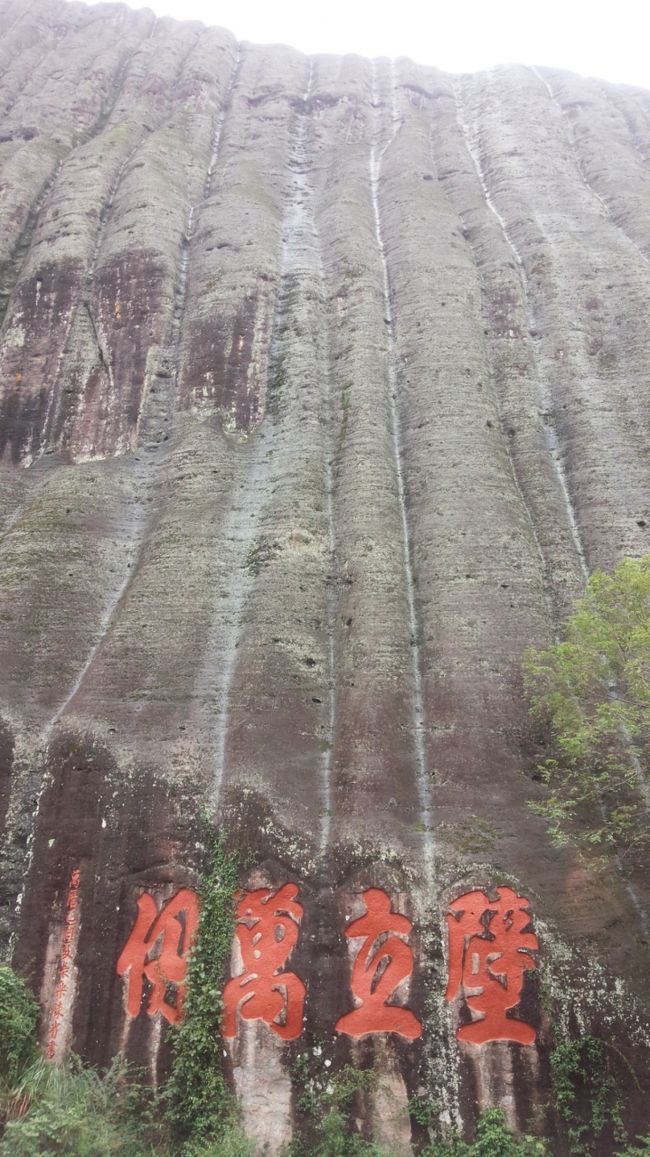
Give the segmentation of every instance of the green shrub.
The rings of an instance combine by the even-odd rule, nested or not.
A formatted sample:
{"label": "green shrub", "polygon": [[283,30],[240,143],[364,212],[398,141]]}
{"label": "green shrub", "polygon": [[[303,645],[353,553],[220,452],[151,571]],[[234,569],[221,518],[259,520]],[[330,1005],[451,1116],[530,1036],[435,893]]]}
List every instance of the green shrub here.
{"label": "green shrub", "polygon": [[125,1080],[125,1068],[116,1062],[104,1076],[91,1068],[85,1068],[76,1057],[61,1065],[50,1064],[41,1058],[26,1070],[16,1091],[25,1113],[7,1122],[0,1148],[0,1154],[7,1157],[32,1157],[36,1154],[73,1154],[77,1157],[145,1157],[160,1152],[153,1122],[146,1112],[134,1108],[133,1091]]}
{"label": "green shrub", "polygon": [[0,1082],[9,1087],[16,1081],[23,1070],[36,1056],[37,1048],[36,1037],[39,1012],[38,1004],[21,979],[6,965],[0,965]]}
{"label": "green shrub", "polygon": [[422,1128],[433,1129],[438,1121],[441,1109],[440,1104],[430,1096],[424,1094],[414,1096],[409,1099],[408,1106],[409,1114],[413,1121]]}
{"label": "green shrub", "polygon": [[382,1157],[384,1151],[376,1143],[367,1141],[350,1130],[349,1118],[356,1095],[373,1090],[377,1083],[377,1075],[371,1070],[360,1070],[351,1065],[347,1065],[333,1076],[323,1097],[322,1114],[317,1131],[317,1146],[313,1153],[319,1157]]}
{"label": "green shrub", "polygon": [[72,1157],[174,1157],[181,1152],[187,1157],[253,1157],[254,1148],[236,1124],[226,1125],[211,1142],[189,1142],[180,1147],[168,1128],[161,1100],[152,1089],[139,1083],[125,1065],[116,1061],[104,1075],[73,1056],[63,1064],[55,1065],[40,1058],[25,1071],[15,1089],[15,1103],[21,1115],[8,1120],[0,1147],[0,1157],[51,1157],[55,1154],[68,1154]]}
{"label": "green shrub", "polygon": [[[258,1148],[245,1136],[242,1129],[237,1123],[224,1126],[217,1140],[206,1142],[186,1143],[182,1150],[184,1157],[254,1157]],[[172,1146],[169,1151],[171,1157],[175,1157],[178,1151]]]}
{"label": "green shrub", "polygon": [[592,854],[615,851],[623,858],[637,858],[648,851],[650,836],[647,821],[647,779],[646,754],[650,737],[650,556],[623,559],[611,575],[595,571],[565,628],[564,640],[546,649],[527,649],[523,662],[525,687],[532,715],[546,725],[552,745],[548,756],[539,764],[538,773],[548,789],[544,800],[531,805],[545,820],[554,842],[571,842]]}
{"label": "green shrub", "polygon": [[455,1136],[436,1141],[424,1151],[423,1157],[544,1157],[549,1152],[545,1140],[526,1135],[516,1135],[508,1129],[503,1112],[498,1109],[489,1109],[481,1114],[477,1123],[474,1142],[469,1143]]}
{"label": "green shrub", "polygon": [[285,1157],[388,1157],[385,1150],[374,1142],[366,1140],[352,1130],[349,1121],[355,1097],[376,1087],[377,1075],[373,1070],[361,1070],[347,1064],[337,1074],[332,1074],[326,1069],[313,1074],[304,1056],[298,1058],[293,1067],[294,1082],[302,1089],[298,1102],[299,1109],[308,1118],[307,1135],[296,1135],[285,1152]]}

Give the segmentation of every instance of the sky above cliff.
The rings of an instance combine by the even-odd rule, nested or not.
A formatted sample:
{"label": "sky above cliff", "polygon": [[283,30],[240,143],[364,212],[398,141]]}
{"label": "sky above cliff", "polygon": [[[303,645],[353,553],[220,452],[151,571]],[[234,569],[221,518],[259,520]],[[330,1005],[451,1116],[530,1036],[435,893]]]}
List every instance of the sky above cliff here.
{"label": "sky above cliff", "polygon": [[[586,3],[581,0],[546,0],[542,6],[519,0],[466,0],[459,4],[423,3],[419,0],[381,0],[372,4],[355,0],[327,0],[319,5],[305,0],[148,0],[146,6],[161,14],[228,27],[239,38],[261,43],[284,42],[306,52],[358,53],[364,55],[409,56],[420,63],[435,65],[448,71],[463,72],[514,62],[562,67],[581,73],[650,88],[650,55],[647,49],[650,32],[650,5],[631,0]],[[142,3],[130,2],[131,8],[145,7]]]}

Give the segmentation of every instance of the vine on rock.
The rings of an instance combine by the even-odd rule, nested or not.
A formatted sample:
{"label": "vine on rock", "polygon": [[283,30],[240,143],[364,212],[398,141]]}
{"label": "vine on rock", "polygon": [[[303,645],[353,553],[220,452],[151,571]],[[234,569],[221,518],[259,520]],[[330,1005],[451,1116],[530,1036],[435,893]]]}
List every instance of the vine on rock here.
{"label": "vine on rock", "polygon": [[164,1095],[168,1105],[168,1114],[173,1127],[184,1143],[186,1153],[191,1153],[195,1146],[219,1140],[225,1130],[235,1126],[237,1116],[236,1103],[223,1075],[221,1033],[223,980],[230,954],[234,931],[234,896],[237,888],[238,858],[225,851],[222,841],[212,835],[207,867],[199,887],[201,910],[197,934],[189,959],[184,1018],[172,1031],[173,1065]]}
{"label": "vine on rock", "polygon": [[354,1102],[358,1095],[370,1092],[377,1086],[377,1074],[372,1070],[361,1070],[347,1064],[335,1075],[324,1068],[315,1072],[310,1065],[306,1054],[300,1054],[292,1068],[294,1083],[303,1090],[297,1100],[297,1107],[305,1120],[306,1128],[294,1137],[284,1152],[282,1157],[387,1157],[386,1152],[374,1142],[366,1140],[351,1129],[350,1120]]}
{"label": "vine on rock", "polygon": [[609,1133],[617,1145],[625,1144],[628,1138],[621,1114],[622,1107],[616,1081],[609,1067],[604,1043],[593,1036],[587,1035],[578,1040],[561,1041],[551,1052],[550,1059],[556,1107],[565,1129],[570,1152],[576,1157],[593,1153],[594,1147]]}

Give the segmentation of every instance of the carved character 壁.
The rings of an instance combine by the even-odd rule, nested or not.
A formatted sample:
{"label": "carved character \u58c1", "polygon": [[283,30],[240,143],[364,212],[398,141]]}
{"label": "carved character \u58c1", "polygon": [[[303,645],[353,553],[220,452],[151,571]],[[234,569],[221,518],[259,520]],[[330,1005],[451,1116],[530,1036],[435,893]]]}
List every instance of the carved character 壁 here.
{"label": "carved character \u58c1", "polygon": [[497,898],[493,901],[482,891],[468,892],[454,901],[450,906],[447,918],[449,937],[449,979],[445,998],[450,1002],[463,993],[472,1014],[473,1020],[456,1030],[459,1041],[481,1044],[493,1041],[510,1041],[526,1045],[534,1044],[536,1031],[529,1023],[505,1015],[520,1002],[525,971],[535,969],[537,964],[533,954],[538,948],[538,939],[530,928],[529,901],[508,887],[500,887],[496,893]]}

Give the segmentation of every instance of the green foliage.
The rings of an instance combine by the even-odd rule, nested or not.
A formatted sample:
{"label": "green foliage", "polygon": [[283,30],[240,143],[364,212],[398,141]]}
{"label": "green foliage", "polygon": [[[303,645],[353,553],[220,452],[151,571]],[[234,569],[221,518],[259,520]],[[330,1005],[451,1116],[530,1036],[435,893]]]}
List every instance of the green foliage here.
{"label": "green foliage", "polygon": [[317,1073],[313,1072],[307,1056],[302,1054],[291,1069],[294,1082],[302,1089],[297,1103],[300,1112],[309,1119],[306,1134],[295,1137],[286,1150],[285,1157],[387,1157],[385,1151],[375,1143],[366,1140],[351,1130],[349,1120],[356,1096],[376,1088],[377,1076],[372,1070],[359,1070],[349,1064],[332,1076],[324,1069]]}
{"label": "green foliage", "polygon": [[304,1116],[314,1118],[318,1115],[319,1099],[322,1095],[322,1090],[312,1073],[308,1054],[303,1053],[299,1055],[293,1063],[291,1071],[293,1087],[300,1090],[296,1100],[297,1111]]}
{"label": "green foliage", "polygon": [[[176,1157],[180,1150],[176,1141],[169,1133],[160,1100],[151,1089],[139,1083],[125,1065],[115,1062],[105,1075],[85,1065],[75,1056],[59,1066],[40,1058],[24,1071],[14,1089],[12,1101],[4,1104],[6,1127],[0,1146],[0,1157],[30,1157],[34,1155],[73,1154],[77,1157]],[[236,1124],[226,1125],[215,1142],[190,1144],[182,1151],[192,1157],[252,1157],[253,1149]]]}
{"label": "green foliage", "polygon": [[650,1157],[650,1136],[646,1136],[645,1138],[637,1137],[638,1144],[628,1146],[619,1152],[618,1157]]}
{"label": "green foliage", "polygon": [[39,1011],[37,1003],[20,978],[6,965],[0,965],[0,1086],[11,1086],[25,1067],[36,1055],[36,1035]]}
{"label": "green foliage", "polygon": [[[254,1157],[258,1150],[245,1135],[239,1125],[235,1121],[224,1125],[217,1139],[206,1142],[190,1142],[183,1147],[183,1154],[187,1157]],[[168,1151],[171,1157],[176,1157],[178,1150],[172,1146]]]}
{"label": "green foliage", "polygon": [[650,555],[639,559],[625,558],[610,575],[596,571],[566,625],[564,641],[543,650],[529,649],[524,656],[524,682],[532,714],[549,726],[553,745],[551,754],[538,768],[548,792],[544,802],[530,806],[546,819],[550,833],[557,843],[571,841],[588,851],[615,851],[624,856],[637,856],[648,849],[650,835],[647,822],[647,776],[645,754],[650,736]]}
{"label": "green foliage", "polygon": [[172,1069],[165,1093],[169,1118],[179,1137],[185,1141],[185,1153],[194,1154],[197,1145],[216,1144],[226,1130],[234,1131],[236,1123],[236,1105],[223,1075],[221,1038],[222,988],[234,932],[234,895],[237,888],[238,858],[226,854],[220,839],[212,841],[209,863],[200,886],[201,910],[198,931],[189,960],[187,991],[182,1022],[172,1031],[171,1039],[174,1057]]}
{"label": "green foliage", "polygon": [[590,1154],[604,1134],[610,1132],[619,1144],[625,1143],[627,1135],[621,1117],[621,1108],[616,1082],[608,1064],[607,1051],[603,1042],[591,1036],[585,1036],[578,1040],[567,1040],[560,1043],[552,1050],[550,1057],[555,1103],[566,1132],[570,1152],[575,1155]]}
{"label": "green foliage", "polygon": [[76,1057],[61,1065],[53,1065],[39,1057],[22,1075],[14,1090],[13,1105],[0,1147],[0,1154],[9,1157],[32,1157],[36,1154],[73,1154],[77,1157],[144,1157],[161,1152],[156,1124],[145,1104],[151,1092],[127,1083],[125,1067],[116,1062],[103,1077],[94,1069],[84,1067]]}
{"label": "green foliage", "polygon": [[350,1131],[347,1114],[340,1110],[332,1107],[327,1113],[323,1119],[320,1130],[319,1139],[315,1147],[306,1151],[317,1157],[388,1157],[387,1152],[374,1142],[367,1141],[357,1134]]}
{"label": "green foliage", "polygon": [[457,1136],[452,1136],[433,1142],[424,1152],[422,1157],[545,1157],[549,1151],[544,1140],[527,1135],[515,1135],[508,1129],[503,1112],[498,1109],[489,1109],[481,1114],[477,1123],[474,1142],[466,1142]]}
{"label": "green foliage", "polygon": [[408,1102],[409,1115],[416,1124],[423,1128],[433,1129],[439,1119],[441,1107],[439,1103],[429,1096],[425,1094],[411,1097]]}
{"label": "green foliage", "polygon": [[342,1111],[349,1111],[355,1098],[358,1094],[372,1091],[377,1086],[377,1076],[373,1070],[360,1070],[351,1065],[346,1065],[337,1073],[333,1077],[327,1092],[327,1100],[331,1106]]}

